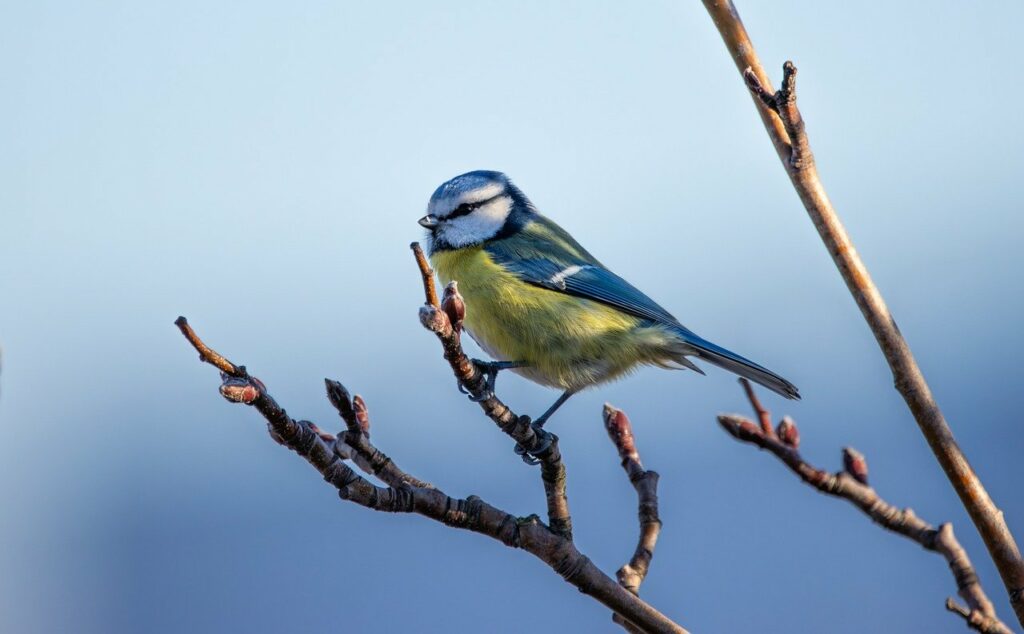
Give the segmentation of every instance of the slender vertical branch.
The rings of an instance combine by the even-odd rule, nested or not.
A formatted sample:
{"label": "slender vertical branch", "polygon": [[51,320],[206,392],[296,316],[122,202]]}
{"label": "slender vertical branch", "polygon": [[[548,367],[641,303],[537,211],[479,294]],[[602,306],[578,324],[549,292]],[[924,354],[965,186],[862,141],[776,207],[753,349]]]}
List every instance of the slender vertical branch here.
{"label": "slender vertical branch", "polygon": [[796,105],[796,67],[790,62],[785,64],[783,89],[774,92],[748,35],[731,0],[702,0],[737,67],[750,89],[765,127],[793,185],[827,249],[874,335],[890,367],[896,388],[905,400],[927,441],[978,530],[1002,578],[1018,620],[1024,625],[1024,560],[1000,510],[996,506],[958,445],[907,343],[900,332],[882,296],[857,252],[821,182],[812,155],[803,120]]}

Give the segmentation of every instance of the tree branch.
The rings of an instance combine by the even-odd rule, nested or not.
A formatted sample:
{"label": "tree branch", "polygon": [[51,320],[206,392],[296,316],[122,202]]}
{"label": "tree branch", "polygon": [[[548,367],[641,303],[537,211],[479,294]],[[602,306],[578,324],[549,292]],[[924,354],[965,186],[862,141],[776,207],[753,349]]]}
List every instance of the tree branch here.
{"label": "tree branch", "polygon": [[[427,302],[420,310],[419,315],[422,325],[436,335],[441,342],[444,354],[459,384],[477,400],[482,410],[499,428],[540,461],[542,480],[546,496],[549,524],[552,530],[568,539],[572,540],[572,525],[566,492],[566,471],[561,457],[557,436],[544,448],[545,442],[534,432],[529,416],[518,416],[492,393],[487,393],[485,377],[462,350],[460,333],[453,327],[447,313],[439,306],[433,282],[434,275],[419,244],[414,242],[411,246],[423,279]],[[453,286],[451,292],[458,293]]]}
{"label": "tree branch", "polygon": [[731,0],[702,0],[758,105],[758,111],[790,179],[827,249],[874,335],[890,367],[896,388],[905,400],[928,443],[979,532],[999,572],[1018,620],[1024,626],[1024,560],[1000,510],[996,506],[958,445],[907,343],[900,332],[879,290],[874,283],[830,201],[817,173],[802,117],[796,105],[795,66],[786,61],[782,90],[774,93],[752,43]]}
{"label": "tree branch", "polygon": [[[638,495],[638,516],[640,529],[638,543],[630,560],[617,571],[617,579],[621,585],[635,595],[639,595],[640,586],[648,573],[662,525],[659,515],[659,506],[657,490],[660,475],[656,472],[644,469],[637,450],[630,420],[625,412],[605,403],[603,414],[605,428],[620,457],[622,466]],[[617,613],[613,619],[629,631],[631,625]]]}
{"label": "tree branch", "polygon": [[[740,415],[719,415],[718,421],[725,431],[738,440],[755,445],[772,453],[805,482],[823,493],[846,500],[856,506],[876,523],[886,529],[912,539],[926,549],[940,554],[947,560],[961,596],[966,601],[969,609],[950,609],[965,617],[972,629],[989,634],[1012,634],[1010,629],[997,618],[992,604],[985,593],[966,552],[955,538],[951,524],[945,523],[936,528],[916,516],[910,508],[899,509],[880,498],[874,489],[868,485],[868,472],[866,460],[860,452],[848,447],[843,450],[844,470],[834,474],[813,466],[805,461],[798,450],[799,438],[795,423],[787,417],[783,419],[774,433],[766,433],[758,424]],[[770,417],[770,413],[762,407],[746,379],[740,379],[759,418]],[[956,605],[952,599],[947,599],[947,607]]]}
{"label": "tree branch", "polygon": [[[222,370],[221,394],[229,401],[253,406],[265,419],[273,439],[297,453],[321,473],[324,479],[337,489],[341,498],[372,510],[399,513],[415,513],[450,526],[486,535],[508,546],[525,550],[545,563],[571,584],[627,619],[642,632],[685,634],[685,630],[604,574],[564,536],[554,531],[535,516],[520,518],[487,503],[479,497],[455,498],[401,470],[391,459],[369,442],[369,418],[360,399],[349,399],[347,390],[337,381],[326,380],[328,397],[346,423],[347,430],[336,436],[322,431],[310,421],[293,419],[270,395],[263,383],[208,347],[191,328],[183,316],[174,322],[201,356],[201,360]],[[386,483],[386,487],[376,486],[344,463],[349,456],[364,471]]]}

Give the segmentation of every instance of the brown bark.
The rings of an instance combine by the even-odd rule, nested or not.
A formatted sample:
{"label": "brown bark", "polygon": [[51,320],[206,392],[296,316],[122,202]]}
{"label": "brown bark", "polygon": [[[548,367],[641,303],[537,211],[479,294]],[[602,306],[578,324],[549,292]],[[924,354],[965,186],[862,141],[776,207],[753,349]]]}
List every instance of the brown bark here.
{"label": "brown bark", "polygon": [[[637,493],[638,503],[639,536],[637,545],[630,560],[617,571],[618,582],[633,594],[638,595],[641,585],[648,573],[662,525],[659,515],[659,504],[657,491],[659,476],[656,472],[644,469],[636,445],[631,423],[626,413],[606,403],[604,409],[604,419],[606,431],[616,448],[623,468]],[[616,614],[613,619],[629,631],[631,624],[620,615]]]}
{"label": "brown bark", "polygon": [[796,105],[796,68],[790,61],[785,64],[782,90],[774,92],[753,45],[731,0],[703,0],[704,5],[721,35],[728,50],[749,88],[762,121],[792,183],[843,279],[872,331],[891,370],[896,388],[906,402],[928,443],[979,532],[1002,578],[1018,620],[1024,625],[1024,560],[1002,514],[990,497],[957,443],[888,307],[853,245],[819,178],[801,114]]}
{"label": "brown bark", "polygon": [[419,244],[413,242],[411,246],[423,279],[427,301],[420,309],[420,320],[423,326],[435,334],[441,342],[445,359],[449,364],[458,382],[469,394],[477,399],[482,410],[499,428],[540,461],[541,475],[547,501],[549,524],[554,531],[572,540],[572,524],[566,492],[566,471],[560,454],[557,435],[545,449],[542,441],[534,431],[528,416],[518,416],[492,393],[486,394],[485,377],[472,362],[462,349],[460,333],[453,327],[446,312],[441,309],[433,284],[434,274]]}
{"label": "brown bark", "polygon": [[[236,365],[204,343],[182,316],[174,322],[200,355],[200,360],[219,369],[222,377],[221,394],[227,400],[252,406],[264,416],[272,439],[297,453],[319,471],[325,480],[336,488],[341,498],[372,510],[396,513],[415,513],[450,526],[486,535],[508,546],[525,550],[545,563],[568,582],[626,619],[632,628],[639,632],[685,634],[685,630],[605,574],[574,546],[570,536],[543,523],[535,514],[522,519],[493,506],[476,496],[461,498],[451,497],[436,487],[406,472],[369,441],[370,419],[365,403],[359,396],[354,397],[337,381],[325,380],[328,397],[345,423],[346,429],[337,435],[325,432],[311,422],[292,418],[273,398],[260,380],[250,375],[244,366]],[[362,471],[379,479],[388,486],[376,486],[344,462],[350,458]],[[485,411],[512,414],[496,398]],[[554,452],[541,452],[545,460],[561,466],[556,447]],[[564,498],[564,475],[560,491],[557,486],[549,496]],[[517,432],[517,436],[528,442],[526,435]],[[512,421],[511,429],[520,430]]]}
{"label": "brown bark", "polygon": [[[752,444],[772,453],[805,482],[822,493],[844,499],[856,506],[876,523],[886,529],[912,539],[926,549],[941,554],[949,565],[960,595],[967,604],[967,609],[957,605],[951,598],[947,600],[947,608],[963,616],[971,628],[990,634],[1012,634],[1011,630],[999,620],[964,549],[955,538],[951,524],[945,523],[936,528],[918,517],[909,508],[899,509],[882,499],[868,483],[868,470],[865,456],[849,447],[843,449],[843,470],[834,474],[811,465],[803,459],[797,447],[796,426],[792,419],[784,418],[777,431],[766,431],[760,425],[740,415],[719,415],[718,420],[723,429],[738,440]],[[771,420],[771,414],[761,405],[748,382],[740,380],[760,421]]]}

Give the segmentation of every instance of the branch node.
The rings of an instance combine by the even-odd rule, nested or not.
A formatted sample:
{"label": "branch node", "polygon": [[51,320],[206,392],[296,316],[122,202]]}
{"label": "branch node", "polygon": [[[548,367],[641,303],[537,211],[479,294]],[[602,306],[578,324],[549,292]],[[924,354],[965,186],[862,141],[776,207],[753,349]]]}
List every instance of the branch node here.
{"label": "branch node", "polygon": [[774,94],[768,91],[761,82],[751,67],[747,67],[742,74],[747,86],[761,102],[765,106],[774,112],[778,113],[778,104]]}
{"label": "branch node", "polygon": [[794,449],[798,449],[800,442],[799,432],[795,422],[788,416],[784,416],[777,427],[776,434],[781,441],[788,446]]}
{"label": "branch node", "polygon": [[640,460],[633,433],[631,423],[625,412],[614,407],[606,402],[603,408],[603,417],[606,430],[620,457],[624,461],[634,460],[639,466]]}
{"label": "branch node", "polygon": [[350,393],[344,385],[337,381],[326,378],[324,379],[328,400],[337,411],[345,423],[346,427],[349,431],[361,432],[362,428],[355,408]]}
{"label": "branch node", "polygon": [[456,333],[461,333],[466,312],[464,299],[459,292],[457,282],[453,280],[446,285],[441,302],[441,307]]}
{"label": "branch node", "polygon": [[855,479],[863,485],[868,485],[868,469],[865,456],[862,453],[851,447],[844,447],[842,453],[844,467],[844,471],[849,474]]}
{"label": "branch node", "polygon": [[248,378],[235,377],[222,373],[223,382],[219,389],[221,395],[227,400],[231,402],[252,405],[261,394],[260,390],[253,381]]}
{"label": "branch node", "polygon": [[788,105],[795,103],[796,99],[796,81],[797,69],[792,61],[786,61],[783,66],[783,78],[782,87],[776,96],[776,100]]}
{"label": "branch node", "polygon": [[437,307],[432,305],[424,305],[419,308],[418,316],[420,321],[424,328],[438,335],[442,335],[451,328],[447,315]]}

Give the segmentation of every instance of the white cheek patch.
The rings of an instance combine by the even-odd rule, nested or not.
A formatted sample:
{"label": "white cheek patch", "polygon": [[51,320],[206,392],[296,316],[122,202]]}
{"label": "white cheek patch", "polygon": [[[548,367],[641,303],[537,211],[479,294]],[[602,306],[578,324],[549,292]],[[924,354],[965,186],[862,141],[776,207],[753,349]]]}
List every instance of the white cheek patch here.
{"label": "white cheek patch", "polygon": [[496,235],[502,228],[511,211],[512,201],[508,196],[503,196],[480,207],[467,215],[442,222],[436,230],[436,238],[453,247],[461,247],[482,242]]}

